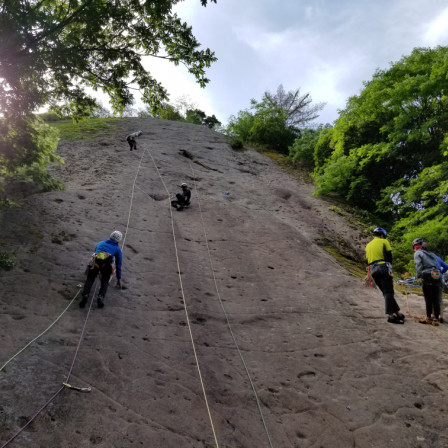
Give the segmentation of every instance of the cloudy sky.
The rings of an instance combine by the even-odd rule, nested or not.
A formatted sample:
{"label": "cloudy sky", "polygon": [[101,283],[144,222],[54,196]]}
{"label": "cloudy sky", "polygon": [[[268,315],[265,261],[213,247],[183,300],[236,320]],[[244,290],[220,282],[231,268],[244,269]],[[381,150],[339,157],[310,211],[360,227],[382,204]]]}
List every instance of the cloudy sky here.
{"label": "cloudy sky", "polygon": [[249,107],[251,97],[260,100],[265,90],[274,91],[282,83],[287,91],[300,88],[301,93],[310,93],[314,102],[327,102],[317,122],[330,123],[338,118],[338,109],[343,109],[349,96],[360,93],[364,81],[370,80],[376,68],[385,69],[416,47],[434,47],[438,45],[448,45],[448,3],[444,0],[220,0],[203,8],[198,0],[187,0],[176,6],[176,13],[193,28],[193,32],[201,44],[215,52],[218,60],[206,74],[211,81],[205,89],[201,89],[183,67],[175,67],[164,61],[151,59],[148,63],[150,71],[161,81],[170,93],[172,101],[184,94],[209,115],[214,114],[224,123],[239,111]]}

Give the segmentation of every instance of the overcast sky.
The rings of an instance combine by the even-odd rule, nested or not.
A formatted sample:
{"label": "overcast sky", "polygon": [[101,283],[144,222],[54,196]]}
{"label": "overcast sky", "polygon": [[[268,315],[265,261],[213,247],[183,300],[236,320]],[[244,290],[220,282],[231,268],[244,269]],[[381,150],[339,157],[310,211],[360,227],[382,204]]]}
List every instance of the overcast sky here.
{"label": "overcast sky", "polygon": [[187,0],[177,5],[175,10],[181,18],[193,27],[193,32],[203,47],[214,51],[218,59],[206,73],[211,82],[202,90],[184,68],[173,66],[165,61],[150,59],[148,67],[170,92],[172,101],[184,94],[209,115],[215,114],[220,121],[227,124],[229,116],[249,107],[251,97],[260,100],[265,90],[274,91],[282,83],[286,91],[300,88],[301,93],[310,93],[314,102],[327,102],[317,122],[330,123],[338,118],[338,109],[345,109],[347,98],[362,91],[363,81],[369,81],[377,68],[385,69],[416,47],[448,46],[448,3],[444,0],[220,0],[203,8],[198,0]]}

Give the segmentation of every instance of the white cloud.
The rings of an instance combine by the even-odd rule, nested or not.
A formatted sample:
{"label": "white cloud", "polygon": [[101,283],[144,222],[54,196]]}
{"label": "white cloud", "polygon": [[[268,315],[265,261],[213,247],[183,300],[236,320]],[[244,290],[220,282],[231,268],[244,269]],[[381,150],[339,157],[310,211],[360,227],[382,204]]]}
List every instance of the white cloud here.
{"label": "white cloud", "polygon": [[389,64],[410,53],[414,47],[444,45],[448,43],[448,10],[445,0],[378,0],[374,2],[365,0],[275,0],[218,0],[217,4],[211,3],[204,9],[198,0],[189,0],[176,5],[177,13],[193,27],[193,32],[204,48],[208,47],[215,52],[219,60],[208,70],[207,75],[212,81],[202,90],[185,68],[151,62],[152,71],[174,97],[188,93],[208,115],[214,113],[223,123],[241,110],[249,107],[251,98],[260,99],[265,90],[275,90],[281,82],[287,90],[300,88],[302,93],[310,92],[314,101],[328,103],[321,115],[322,121],[329,122],[337,119],[337,109],[343,109],[349,96],[360,93],[364,82],[370,79],[377,68],[387,69]]}
{"label": "white cloud", "polygon": [[423,40],[427,45],[431,46],[440,45],[444,45],[448,44],[448,7],[444,11],[432,20],[426,25],[426,32],[424,33]]}

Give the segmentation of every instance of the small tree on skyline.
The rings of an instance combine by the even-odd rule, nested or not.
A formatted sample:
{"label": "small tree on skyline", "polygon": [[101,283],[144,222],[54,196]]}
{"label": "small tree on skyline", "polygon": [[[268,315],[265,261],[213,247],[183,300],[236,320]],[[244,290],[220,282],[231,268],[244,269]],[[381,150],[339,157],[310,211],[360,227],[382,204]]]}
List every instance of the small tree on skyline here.
{"label": "small tree on skyline", "polygon": [[310,92],[300,96],[300,88],[286,92],[282,84],[280,84],[274,94],[268,91],[264,93],[261,103],[257,104],[257,107],[262,108],[277,108],[286,114],[286,122],[289,126],[300,127],[305,127],[310,122],[316,119],[319,115],[318,113],[325,107],[326,103],[320,103],[312,104],[312,100]]}

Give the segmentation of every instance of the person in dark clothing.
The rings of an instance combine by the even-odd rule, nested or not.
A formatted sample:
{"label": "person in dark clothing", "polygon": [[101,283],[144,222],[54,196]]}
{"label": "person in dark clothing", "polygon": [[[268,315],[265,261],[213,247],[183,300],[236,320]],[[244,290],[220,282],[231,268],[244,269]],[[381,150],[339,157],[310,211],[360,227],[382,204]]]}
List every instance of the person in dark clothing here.
{"label": "person in dark clothing", "polygon": [[[431,324],[435,326],[439,326],[440,306],[440,299],[442,284],[440,265],[435,254],[429,251],[429,247],[422,238],[417,238],[412,241],[412,246],[414,253],[414,261],[418,279],[421,279],[426,308],[426,318],[420,319],[420,323],[427,324]],[[434,312],[434,318],[431,317]]]}
{"label": "person in dark clothing", "polygon": [[394,294],[392,266],[392,250],[389,242],[386,238],[388,233],[382,228],[379,227],[373,230],[374,239],[368,243],[365,249],[369,275],[373,278],[375,282],[383,294],[385,301],[385,311],[388,316],[388,322],[392,323],[403,324],[405,316],[399,312],[400,309],[395,299]]}
{"label": "person in dark clothing", "polygon": [[116,230],[110,235],[110,239],[99,242],[96,247],[92,260],[87,270],[87,278],[85,282],[79,307],[84,308],[87,302],[91,288],[99,273],[101,283],[97,301],[98,308],[104,308],[104,299],[108,288],[109,282],[114,271],[113,264],[115,262],[117,277],[117,287],[121,287],[121,278],[122,252],[118,244],[123,238],[122,233]]}
{"label": "person in dark clothing", "polygon": [[182,192],[176,194],[176,200],[171,201],[172,206],[176,208],[179,211],[186,207],[190,206],[191,192],[186,183],[182,183],[181,186]]}
{"label": "person in dark clothing", "polygon": [[135,139],[139,137],[143,133],[141,130],[130,134],[126,137],[126,139],[130,147],[130,151],[135,150],[137,150],[137,144]]}

